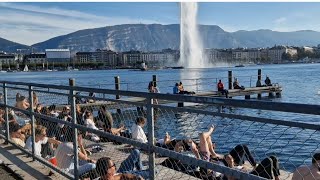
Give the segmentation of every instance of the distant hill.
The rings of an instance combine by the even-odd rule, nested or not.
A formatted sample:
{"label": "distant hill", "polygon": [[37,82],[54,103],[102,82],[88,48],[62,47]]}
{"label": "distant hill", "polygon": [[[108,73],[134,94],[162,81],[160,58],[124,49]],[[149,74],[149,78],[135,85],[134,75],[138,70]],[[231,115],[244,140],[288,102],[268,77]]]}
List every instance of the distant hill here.
{"label": "distant hill", "polygon": [[30,46],[25,45],[17,43],[1,38],[0,39],[0,51],[11,52],[16,52],[18,48],[19,49],[30,49]]}
{"label": "distant hill", "polygon": [[[50,48],[69,48],[72,52],[83,51],[94,51],[99,48],[104,48],[116,51],[127,51],[131,50],[152,51],[169,48],[174,49],[179,49],[180,37],[180,28],[179,24],[164,25],[158,24],[126,24],[122,25],[118,25],[77,31],[66,35],[55,37],[46,41],[31,45],[37,50],[42,50]],[[262,30],[227,32],[215,25],[200,25],[200,34],[205,48],[229,48],[246,47],[250,48],[257,47],[271,47],[275,45],[293,45],[298,46],[307,45],[312,46],[320,44],[320,32],[307,30],[290,32],[280,32],[268,30]],[[0,44],[0,48],[5,46]]]}

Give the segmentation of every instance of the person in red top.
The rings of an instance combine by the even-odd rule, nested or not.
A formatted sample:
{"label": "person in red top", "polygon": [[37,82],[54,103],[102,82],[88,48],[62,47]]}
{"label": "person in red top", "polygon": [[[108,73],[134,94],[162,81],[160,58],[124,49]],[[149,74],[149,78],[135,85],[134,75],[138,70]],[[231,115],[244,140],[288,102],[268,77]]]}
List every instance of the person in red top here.
{"label": "person in red top", "polygon": [[218,92],[221,92],[223,94],[221,95],[226,95],[226,98],[228,98],[228,90],[224,89],[224,85],[221,81],[220,79],[217,85]]}

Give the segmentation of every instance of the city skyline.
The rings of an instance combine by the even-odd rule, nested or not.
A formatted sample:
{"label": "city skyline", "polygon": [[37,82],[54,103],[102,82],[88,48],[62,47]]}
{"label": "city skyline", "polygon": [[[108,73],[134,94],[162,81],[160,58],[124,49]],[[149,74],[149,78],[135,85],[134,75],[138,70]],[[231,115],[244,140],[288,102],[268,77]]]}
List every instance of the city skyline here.
{"label": "city skyline", "polygon": [[[66,3],[62,2],[41,2],[11,3],[0,3],[0,37],[23,44],[29,45],[47,40],[54,37],[74,32],[83,29],[88,29],[121,24],[133,24],[137,23],[150,24],[179,24],[180,20],[179,4],[175,2],[162,2],[158,3],[148,2],[131,2],[127,3],[119,2],[97,2],[93,3],[79,2],[72,2]],[[198,24],[217,25],[226,31],[231,32],[242,30],[249,30],[268,29],[284,32],[302,30],[311,30],[320,31],[320,22],[316,19],[320,14],[320,3],[316,2],[312,3],[281,2],[277,3],[273,2],[264,3],[260,2],[252,2],[248,3],[238,2],[206,2],[199,3],[198,16]]]}

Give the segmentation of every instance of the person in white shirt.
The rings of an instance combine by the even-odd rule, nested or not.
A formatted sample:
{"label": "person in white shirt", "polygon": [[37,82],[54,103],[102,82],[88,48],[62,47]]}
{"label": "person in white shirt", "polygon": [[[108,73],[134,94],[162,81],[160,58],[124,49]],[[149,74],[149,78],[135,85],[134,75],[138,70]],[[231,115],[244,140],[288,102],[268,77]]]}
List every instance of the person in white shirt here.
{"label": "person in white shirt", "polygon": [[137,123],[133,125],[131,130],[132,134],[132,138],[139,141],[143,143],[147,143],[148,141],[144,131],[143,128],[146,123],[146,119],[143,117],[137,117],[136,122]]}
{"label": "person in white shirt", "polygon": [[[85,113],[85,120],[84,122],[87,127],[90,128],[97,130],[99,130],[99,129],[96,125],[93,119],[93,115],[92,112],[88,111],[86,112]],[[95,134],[90,133],[89,136],[92,138],[90,139],[94,141],[98,141],[100,140],[99,136],[98,136]]]}
{"label": "person in white shirt", "polygon": [[[47,142],[58,145],[62,142],[56,140],[52,138],[48,138],[46,134],[46,128],[42,126],[37,126],[35,129],[35,147],[34,151],[35,155],[41,157],[42,144],[46,144]],[[27,140],[24,148],[29,150],[32,151],[32,137],[30,136]]]}
{"label": "person in white shirt", "polygon": [[312,164],[310,165],[304,165],[297,168],[294,172],[292,178],[292,180],[316,180],[320,179],[320,152],[318,152],[314,154],[312,158]]}

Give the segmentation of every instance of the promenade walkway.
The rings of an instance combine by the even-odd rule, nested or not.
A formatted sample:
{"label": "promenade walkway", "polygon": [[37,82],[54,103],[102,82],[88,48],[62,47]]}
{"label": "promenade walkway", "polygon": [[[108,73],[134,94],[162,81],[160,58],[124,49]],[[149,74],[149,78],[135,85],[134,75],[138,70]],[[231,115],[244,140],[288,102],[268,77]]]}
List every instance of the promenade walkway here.
{"label": "promenade walkway", "polygon": [[[28,157],[20,150],[15,148],[11,144],[5,145],[3,139],[0,139],[0,160],[2,160],[5,165],[15,173],[15,177],[11,176],[9,172],[0,169],[0,179],[10,180],[13,179],[40,179],[44,180],[48,179],[61,180],[67,179],[57,173],[49,177],[48,175],[50,170],[50,169],[39,162],[37,161],[33,161],[32,158]],[[3,174],[1,173],[4,172]]]}

